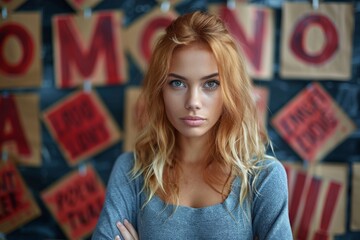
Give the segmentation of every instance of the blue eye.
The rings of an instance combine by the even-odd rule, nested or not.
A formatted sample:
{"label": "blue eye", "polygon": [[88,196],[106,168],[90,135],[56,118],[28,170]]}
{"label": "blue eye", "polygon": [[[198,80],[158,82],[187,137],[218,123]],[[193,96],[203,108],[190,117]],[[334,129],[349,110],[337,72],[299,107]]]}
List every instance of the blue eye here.
{"label": "blue eye", "polygon": [[220,82],[216,80],[211,80],[204,83],[204,88],[211,89],[209,90],[213,90],[217,89],[220,84]]}
{"label": "blue eye", "polygon": [[185,86],[183,82],[179,80],[173,80],[168,83],[171,85],[171,86],[176,88],[185,87]]}

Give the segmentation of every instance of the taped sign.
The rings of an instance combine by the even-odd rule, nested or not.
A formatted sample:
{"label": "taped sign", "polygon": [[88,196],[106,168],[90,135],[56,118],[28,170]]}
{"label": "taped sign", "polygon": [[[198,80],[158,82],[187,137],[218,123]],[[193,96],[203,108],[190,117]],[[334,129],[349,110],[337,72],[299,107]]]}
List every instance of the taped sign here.
{"label": "taped sign", "polygon": [[[289,217],[295,239],[313,239],[318,240],[323,239],[327,239],[336,234],[340,234],[345,232],[346,187],[347,169],[345,165],[338,164],[334,165],[328,164],[324,164],[317,166],[311,170],[311,174],[293,166],[285,163],[284,165],[288,176],[289,196]],[[335,178],[329,175],[333,176],[336,171]]]}
{"label": "taped sign", "polygon": [[315,11],[309,3],[293,3],[285,2],[283,6],[282,27],[281,62],[281,76],[289,78],[312,78],[328,80],[333,79],[346,80],[351,77],[351,67],[352,39],[354,24],[353,3],[321,3]]}
{"label": "taped sign", "polygon": [[360,164],[359,162],[353,164],[352,173],[352,188],[351,207],[352,211],[351,212],[351,221],[350,226],[352,231],[359,231],[360,229],[360,203],[359,205],[360,199]]}
{"label": "taped sign", "polygon": [[90,18],[82,15],[74,15],[66,14],[53,17],[54,39],[53,37],[56,84],[58,88],[70,88],[82,85],[85,79],[89,79],[94,85],[117,85],[125,83],[127,79],[127,66],[125,59],[123,48],[122,33],[122,12],[112,11],[106,11],[92,14]]}
{"label": "taped sign", "polygon": [[142,71],[146,72],[148,65],[152,52],[152,50],[158,37],[164,32],[166,27],[176,18],[177,14],[172,10],[163,13],[160,9],[156,8],[155,9],[146,14],[138,19],[131,25],[127,28],[125,32],[126,44],[126,49],[128,49],[130,53],[136,61]]}
{"label": "taped sign", "polygon": [[25,183],[17,169],[13,163],[8,158],[8,160],[0,162],[0,232],[8,233],[16,229],[41,215],[41,211],[27,187]]}
{"label": "taped sign", "polygon": [[130,87],[128,88],[127,88],[125,96],[126,96],[125,107],[125,128],[124,147],[124,151],[133,151],[136,138],[139,129],[139,118],[137,117],[138,111],[142,110],[137,108],[141,107],[143,106],[139,106],[139,98],[141,91],[140,87]]}
{"label": "taped sign", "polygon": [[48,109],[43,114],[43,118],[51,133],[54,138],[59,144],[67,161],[70,165],[74,165],[99,152],[121,139],[121,132],[109,113],[95,92],[91,92],[79,91],[67,97]]}
{"label": "taped sign", "polygon": [[42,78],[41,49],[41,17],[39,13],[34,13],[28,12],[26,13],[14,13],[10,15],[5,19],[0,19],[0,88],[34,87],[40,87]]}
{"label": "taped sign", "polygon": [[41,166],[41,156],[40,151],[41,147],[40,124],[38,117],[39,115],[39,96],[36,94],[13,94],[9,95],[0,95],[0,149],[5,150],[14,157],[16,162],[23,165],[32,166]]}
{"label": "taped sign", "polygon": [[78,171],[75,171],[65,176],[40,194],[47,207],[50,211],[69,239],[78,239],[87,237],[91,234],[95,227],[103,205],[105,197],[105,187],[91,165],[87,165],[82,172]]}
{"label": "taped sign", "polygon": [[271,122],[274,127],[288,144],[305,160],[311,162],[317,162],[323,158],[341,142],[353,132],[357,129],[352,120],[347,116],[326,91],[322,88],[320,84],[314,83],[302,91],[287,104],[272,118]]}
{"label": "taped sign", "polygon": [[230,9],[225,5],[210,5],[209,10],[219,15],[225,22],[228,26],[230,32],[238,42],[238,44],[242,49],[245,61],[251,77],[266,80],[264,79],[271,80],[273,68],[274,34],[274,13],[272,9],[251,4],[237,3],[235,9]]}

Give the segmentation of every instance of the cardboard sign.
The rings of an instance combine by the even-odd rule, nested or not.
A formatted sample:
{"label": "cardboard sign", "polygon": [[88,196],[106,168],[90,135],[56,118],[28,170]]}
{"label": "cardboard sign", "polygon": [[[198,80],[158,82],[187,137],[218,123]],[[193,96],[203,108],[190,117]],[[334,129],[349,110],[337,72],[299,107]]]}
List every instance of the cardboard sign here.
{"label": "cardboard sign", "polygon": [[75,171],[67,175],[47,189],[42,192],[41,196],[47,207],[66,235],[70,239],[78,239],[85,238],[91,234],[95,227],[103,205],[105,197],[105,187],[96,173],[90,165],[84,167],[84,169],[80,171]]}
{"label": "cardboard sign", "polygon": [[283,138],[299,155],[303,159],[310,162],[315,162],[321,160],[341,142],[353,132],[356,128],[355,124],[348,117],[331,97],[318,83],[311,83],[307,88],[302,91],[281,109],[273,118],[271,122],[274,127]]}
{"label": "cardboard sign", "polygon": [[351,200],[351,220],[350,227],[352,231],[360,231],[360,204],[359,206],[360,198],[360,162],[356,163],[354,163],[352,169],[352,187],[351,191],[352,195]]}
{"label": "cardboard sign", "polygon": [[25,183],[17,169],[13,163],[9,159],[0,161],[0,232],[4,233],[8,233],[16,229],[41,215],[41,211],[27,187]]}
{"label": "cardboard sign", "polygon": [[14,95],[0,95],[0,149],[4,150],[14,157],[19,164],[30,166],[40,166],[41,162],[41,153],[40,155],[41,143],[40,125],[39,116],[39,97],[35,94],[18,94]]}
{"label": "cardboard sign", "polygon": [[159,8],[156,8],[149,12],[150,13],[145,14],[138,19],[126,30],[125,34],[126,44],[126,48],[130,53],[140,67],[142,71],[146,71],[151,56],[152,50],[160,34],[164,33],[165,28],[175,19],[177,15],[174,11],[170,10],[166,12],[162,12]]}
{"label": "cardboard sign", "polygon": [[124,147],[124,151],[133,151],[134,149],[134,145],[136,137],[138,132],[138,127],[140,126],[137,126],[138,120],[136,116],[137,110],[137,105],[138,99],[140,95],[141,89],[138,87],[130,87],[132,88],[127,88],[126,92],[125,111],[125,130]]}
{"label": "cardboard sign", "polygon": [[331,236],[345,232],[345,223],[347,187],[347,166],[344,164],[324,164],[318,165],[307,172],[298,170],[289,164],[284,164],[288,176],[289,196],[289,215],[290,221],[293,231],[294,239],[318,239],[327,239]]}
{"label": "cardboard sign", "polygon": [[265,79],[270,80],[272,76],[273,66],[274,58],[273,60],[274,50],[274,13],[272,9],[251,4],[241,3],[237,3],[235,9],[232,10],[225,5],[210,5],[209,10],[220,16],[227,24],[230,31],[242,49],[250,76],[254,78],[265,80]]}
{"label": "cardboard sign", "polygon": [[25,0],[0,0],[0,8],[4,8],[4,6],[7,10],[8,11],[12,11],[14,10],[25,2],[27,1]]}
{"label": "cardboard sign", "polygon": [[269,92],[269,90],[265,87],[258,86],[254,86],[254,93],[255,99],[258,115],[260,122],[261,126],[262,126],[266,128],[267,120]]}
{"label": "cardboard sign", "polygon": [[96,93],[92,92],[78,91],[62,100],[43,112],[43,118],[53,137],[58,143],[69,165],[74,165],[99,152],[120,140],[121,134],[116,124],[99,98]]}
{"label": "cardboard sign", "polygon": [[82,15],[60,15],[53,17],[53,34],[54,56],[56,79],[56,85],[60,88],[69,88],[82,85],[86,79],[98,86],[103,85],[113,85],[126,83],[127,75],[127,70],[123,48],[123,38],[121,33],[122,27],[122,13],[115,11],[93,13],[89,18]]}
{"label": "cardboard sign", "polygon": [[41,17],[39,13],[28,13],[17,13],[11,14],[5,19],[0,18],[0,88],[33,87],[40,87],[42,78],[41,51]]}
{"label": "cardboard sign", "polygon": [[67,1],[75,10],[79,11],[83,10],[87,8],[91,8],[95,6],[100,2],[103,0],[67,0]]}
{"label": "cardboard sign", "polygon": [[321,3],[318,9],[313,9],[311,3],[295,3],[285,2],[283,6],[282,27],[281,60],[281,75],[285,78],[295,78],[320,79],[329,80],[333,79],[344,80],[348,80],[351,76],[351,58],[353,41],[352,37],[354,29],[354,11],[352,3]]}

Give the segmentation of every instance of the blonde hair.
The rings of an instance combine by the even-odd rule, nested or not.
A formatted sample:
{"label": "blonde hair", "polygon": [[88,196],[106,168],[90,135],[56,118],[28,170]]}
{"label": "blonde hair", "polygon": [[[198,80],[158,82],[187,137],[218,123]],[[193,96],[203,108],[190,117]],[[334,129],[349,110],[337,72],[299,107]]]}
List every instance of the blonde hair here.
{"label": "blonde hair", "polygon": [[[141,100],[144,107],[140,117],[143,122],[143,126],[135,144],[135,164],[132,171],[134,178],[142,174],[144,178],[144,189],[148,195],[147,203],[156,193],[160,193],[173,203],[179,204],[179,191],[177,181],[176,153],[177,149],[175,134],[175,130],[166,117],[162,94],[162,90],[167,78],[173,53],[175,49],[181,46],[199,43],[205,44],[211,49],[217,62],[223,100],[223,113],[218,122],[212,130],[213,143],[209,151],[210,160],[216,163],[220,170],[230,169],[230,174],[241,178],[240,204],[244,201],[253,187],[251,176],[256,179],[257,163],[265,158],[266,147],[270,142],[266,134],[260,126],[257,116],[253,94],[253,87],[245,68],[245,64],[235,40],[233,39],[222,20],[217,16],[197,11],[193,13],[182,15],[175,20],[166,28],[166,32],[158,41],[153,51],[148,70],[144,80],[142,91]],[[231,177],[228,177],[223,185],[230,184]]]}

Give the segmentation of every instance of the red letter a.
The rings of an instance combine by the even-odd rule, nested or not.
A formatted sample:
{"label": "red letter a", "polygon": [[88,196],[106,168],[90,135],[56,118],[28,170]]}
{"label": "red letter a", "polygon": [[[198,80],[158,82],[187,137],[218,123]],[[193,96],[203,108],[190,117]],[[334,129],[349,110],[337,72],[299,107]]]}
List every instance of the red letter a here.
{"label": "red letter a", "polygon": [[13,96],[9,96],[5,97],[1,97],[0,100],[0,146],[7,142],[14,142],[16,146],[18,152],[22,155],[30,155],[31,151],[29,145],[27,141],[20,121],[15,102]]}

